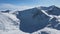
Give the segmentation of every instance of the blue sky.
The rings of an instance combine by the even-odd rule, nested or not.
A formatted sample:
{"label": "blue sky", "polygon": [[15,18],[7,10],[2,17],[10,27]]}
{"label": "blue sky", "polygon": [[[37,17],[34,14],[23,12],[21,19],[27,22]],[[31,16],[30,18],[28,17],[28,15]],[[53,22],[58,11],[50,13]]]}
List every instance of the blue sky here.
{"label": "blue sky", "polygon": [[[9,4],[10,6],[19,6],[20,7],[22,6],[23,9],[23,6],[26,6],[28,8],[28,5],[29,7],[33,7],[33,6],[51,6],[52,5],[60,6],[60,0],[0,0],[0,6],[2,9],[4,9],[4,6],[1,5],[4,5],[9,7]],[[5,7],[6,10],[6,7]],[[3,7],[3,8],[2,7]],[[17,7],[16,7],[17,8]]]}
{"label": "blue sky", "polygon": [[0,4],[5,4],[3,3],[7,4],[6,3],[10,4],[19,5],[46,5],[44,6],[50,5],[54,5],[52,4],[57,5],[59,5],[60,4],[60,0],[0,0]]}

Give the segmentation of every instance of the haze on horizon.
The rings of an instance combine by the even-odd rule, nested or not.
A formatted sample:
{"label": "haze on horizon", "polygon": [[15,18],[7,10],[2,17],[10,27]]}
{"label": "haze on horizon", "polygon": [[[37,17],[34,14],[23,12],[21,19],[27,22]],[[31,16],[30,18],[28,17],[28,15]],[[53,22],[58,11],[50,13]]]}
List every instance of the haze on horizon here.
{"label": "haze on horizon", "polygon": [[60,7],[60,0],[0,0],[0,10],[8,10],[6,9],[16,10],[14,9],[19,10],[26,9],[39,6],[49,6],[54,5]]}

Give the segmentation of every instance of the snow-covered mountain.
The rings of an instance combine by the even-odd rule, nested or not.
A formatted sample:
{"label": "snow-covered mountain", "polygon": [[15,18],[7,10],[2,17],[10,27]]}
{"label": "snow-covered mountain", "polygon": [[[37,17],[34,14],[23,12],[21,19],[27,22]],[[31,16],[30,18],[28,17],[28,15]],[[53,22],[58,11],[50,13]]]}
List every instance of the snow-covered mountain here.
{"label": "snow-covered mountain", "polygon": [[21,11],[17,11],[13,12],[7,10],[6,12],[4,11],[0,12],[0,34],[18,34],[16,33],[21,34],[30,34],[28,33],[37,34],[59,34],[60,32],[60,8],[57,7],[53,5],[54,6],[44,7],[38,7],[34,8]]}
{"label": "snow-covered mountain", "polygon": [[44,28],[44,26],[45,28],[47,24],[48,26],[49,22],[48,24],[50,17],[46,15],[40,10],[36,8],[32,8],[32,9],[25,10],[20,12],[18,12],[17,18],[21,20],[20,24],[20,28],[22,31],[31,33]]}
{"label": "snow-covered mountain", "polygon": [[54,5],[47,7],[42,7],[39,9],[45,10],[48,14],[53,15],[60,15],[60,8],[59,8]]}

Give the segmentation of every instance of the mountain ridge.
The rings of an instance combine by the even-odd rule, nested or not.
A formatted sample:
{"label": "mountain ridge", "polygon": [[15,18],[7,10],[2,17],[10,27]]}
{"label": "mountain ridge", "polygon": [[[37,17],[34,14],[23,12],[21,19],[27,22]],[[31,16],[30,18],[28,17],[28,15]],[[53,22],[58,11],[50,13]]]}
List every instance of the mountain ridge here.
{"label": "mountain ridge", "polygon": [[[55,6],[50,6],[50,7],[43,7],[44,8],[44,10],[42,9],[42,7],[40,8],[40,7],[35,7],[35,8],[27,9],[27,10],[23,10],[23,11],[15,11],[16,12],[10,13],[10,11],[7,11],[7,12],[0,12],[1,13],[4,15],[4,18],[1,19],[4,19],[4,21],[6,21],[5,19],[5,16],[7,16],[6,18],[10,18],[11,17],[12,20],[11,21],[15,20],[17,22],[17,20],[15,20],[16,17],[17,19],[19,19],[19,23],[17,24],[19,27],[17,28],[22,31],[21,31],[26,33],[27,32],[27,33],[33,33],[39,30],[41,30],[44,29],[45,27],[52,28],[52,29],[60,30],[60,28],[59,28],[60,24],[59,24],[60,22],[58,20],[60,20],[60,19],[59,19],[60,17],[59,17],[60,16],[60,8]],[[12,17],[11,15],[14,15],[15,18]],[[45,13],[43,13],[43,11],[47,13],[47,15]],[[11,20],[9,19],[7,20],[8,23],[8,20]],[[7,12],[9,12],[8,14]],[[3,16],[0,16],[3,17]],[[52,17],[49,17],[52,16]],[[52,18],[52,19],[49,18]],[[10,15],[8,16],[8,15]],[[49,15],[47,16],[47,15]],[[49,21],[49,20],[51,20]],[[42,10],[43,10],[43,11]],[[0,14],[1,15],[1,14]],[[12,18],[13,18],[13,19]],[[14,22],[15,23],[15,22]],[[19,24],[19,25],[18,24]],[[49,25],[50,24],[50,25]],[[16,25],[15,25],[16,26]],[[48,25],[48,26],[47,25]],[[10,27],[10,26],[9,26]]]}

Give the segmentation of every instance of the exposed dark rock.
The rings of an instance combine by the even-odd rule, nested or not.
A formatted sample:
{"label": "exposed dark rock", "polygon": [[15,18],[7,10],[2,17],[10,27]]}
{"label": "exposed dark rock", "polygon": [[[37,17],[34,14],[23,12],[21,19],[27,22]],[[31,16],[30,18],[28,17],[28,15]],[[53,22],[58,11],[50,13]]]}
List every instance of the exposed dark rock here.
{"label": "exposed dark rock", "polygon": [[17,16],[17,18],[21,20],[20,25],[20,30],[23,30],[21,31],[26,32],[31,33],[39,30],[42,29],[48,24],[50,17],[49,17],[46,15],[41,11],[36,8],[32,8],[34,9],[25,10],[17,13],[19,13]]}

